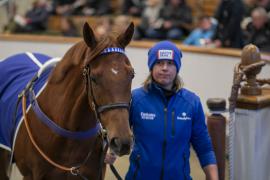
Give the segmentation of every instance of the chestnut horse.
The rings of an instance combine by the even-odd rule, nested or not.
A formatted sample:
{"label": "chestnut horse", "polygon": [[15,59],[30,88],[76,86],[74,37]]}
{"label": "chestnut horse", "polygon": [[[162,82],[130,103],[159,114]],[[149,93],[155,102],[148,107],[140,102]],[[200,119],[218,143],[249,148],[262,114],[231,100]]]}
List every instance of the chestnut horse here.
{"label": "chestnut horse", "polygon": [[[129,60],[125,54],[124,49],[129,43],[132,37],[134,30],[134,26],[132,22],[123,34],[117,35],[112,34],[102,37],[96,37],[90,26],[86,23],[83,28],[83,35],[84,41],[79,42],[69,49],[62,59],[49,74],[49,78],[44,88],[37,98],[32,90],[36,80],[39,78],[39,73],[27,85],[22,94],[23,112],[24,112],[23,121],[18,129],[11,151],[15,162],[24,179],[28,180],[32,179],[36,180],[43,179],[89,179],[94,180],[104,179],[105,169],[104,158],[108,146],[116,154],[121,156],[129,153],[132,143],[132,135],[129,124],[129,105],[131,97],[131,83],[134,76],[134,72]],[[7,169],[9,157],[7,151],[0,147],[0,180],[8,179],[7,173]],[[26,107],[26,99],[31,106]],[[0,100],[3,98],[0,90]],[[0,114],[4,110],[0,108]],[[105,129],[107,133],[102,133]]]}

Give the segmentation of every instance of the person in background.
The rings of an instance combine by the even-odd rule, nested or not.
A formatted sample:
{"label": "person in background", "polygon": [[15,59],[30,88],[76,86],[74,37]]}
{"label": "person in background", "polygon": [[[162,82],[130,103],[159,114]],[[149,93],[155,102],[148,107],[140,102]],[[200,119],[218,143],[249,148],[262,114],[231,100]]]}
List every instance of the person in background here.
{"label": "person in background", "polygon": [[15,33],[37,33],[44,32],[47,28],[47,21],[49,17],[49,12],[47,9],[47,5],[45,0],[37,0],[33,2],[32,7],[30,10],[26,12],[25,16],[15,15],[14,17],[14,21],[16,25],[15,29],[14,30]]}
{"label": "person in background", "polygon": [[133,38],[136,39],[147,38],[151,38],[156,37],[156,29],[157,29],[161,28],[162,24],[162,21],[159,19],[160,11],[163,5],[163,1],[161,0],[147,0],[146,2],[146,6],[143,11],[140,24],[135,28],[135,30]]}
{"label": "person in background", "polygon": [[256,8],[258,0],[243,0],[244,10],[244,17],[250,17],[251,15],[252,10],[255,8]]}
{"label": "person in background", "polygon": [[215,15],[216,20],[218,21],[218,24],[214,35],[212,39],[216,47],[223,47],[238,48],[242,48],[243,44],[243,36],[240,24],[243,18],[244,12],[244,6],[242,0],[221,0],[219,6]]}
{"label": "person in background", "polygon": [[65,16],[64,15],[61,19],[61,32],[63,36],[70,37],[78,37],[79,35],[78,29],[77,28],[73,20],[72,19],[72,18]]}
{"label": "person in background", "polygon": [[183,44],[187,45],[202,46],[206,46],[211,43],[211,38],[212,38],[215,31],[216,25],[217,23],[208,16],[202,16],[199,18],[198,27],[192,31],[188,37],[184,40]]}
{"label": "person in background", "polygon": [[127,15],[138,17],[140,17],[142,14],[143,10],[145,6],[145,1],[147,0],[124,0],[122,4],[122,14]]}
{"label": "person in background", "polygon": [[86,0],[52,0],[52,13],[57,15],[64,16],[76,15],[80,15],[82,11],[82,9],[85,5],[86,4]]}
{"label": "person in background", "polygon": [[270,14],[269,15],[270,11],[270,0],[258,0],[258,4],[257,2],[258,7],[261,7],[265,9],[269,16]]}
{"label": "person in background", "polygon": [[97,20],[97,24],[95,28],[95,32],[96,36],[100,37],[109,33],[112,29],[113,22],[111,18],[108,16],[103,16],[101,17]]}
{"label": "person in background", "polygon": [[[5,15],[8,17],[6,17],[7,22],[5,22],[7,23],[1,22],[5,24],[3,28],[3,32],[6,33],[14,33],[18,25],[18,22],[15,22],[15,17],[17,14],[17,9],[18,9],[17,5],[13,2],[9,4],[7,2],[6,5],[1,8],[6,8],[6,12],[7,12],[9,13]],[[24,24],[22,25],[25,25],[25,21],[24,19]],[[3,11],[2,13],[4,13]]]}
{"label": "person in background", "polygon": [[89,15],[87,16],[94,15],[98,15],[98,16],[107,14],[111,12],[110,1],[106,0],[53,0],[52,5],[52,13],[58,15],[66,16],[75,15]]}
{"label": "person in background", "polygon": [[150,38],[159,39],[164,39],[179,40],[183,38],[183,36],[189,34],[190,30],[192,26],[192,13],[191,9],[187,4],[185,0],[169,0],[165,6],[161,9],[160,13],[159,18],[162,23],[161,22],[161,27],[157,29],[155,29],[155,33],[152,33],[152,37]]}
{"label": "person in background", "polygon": [[82,10],[82,14],[84,15],[91,16],[89,15],[101,16],[109,14],[112,11],[110,1],[108,0],[84,0],[86,1],[85,5]]}
{"label": "person in background", "polygon": [[125,31],[131,22],[131,18],[128,16],[122,15],[118,15],[120,16],[115,17],[113,22],[112,31],[115,32],[124,32],[124,29]]}
{"label": "person in background", "polygon": [[[206,125],[204,112],[199,98],[196,94],[184,88],[181,80],[178,74],[181,66],[182,53],[175,44],[169,41],[160,41],[151,48],[148,53],[148,59],[149,75],[144,82],[142,87],[132,91],[132,98],[130,112],[130,125],[133,131],[134,137],[134,144],[130,158],[130,165],[126,177],[127,180],[134,179],[167,179],[190,180],[190,166],[189,162],[190,154],[190,143],[196,152],[202,167],[208,180],[218,180],[218,174],[215,156]],[[106,162],[110,159],[108,155]]]}
{"label": "person in background", "polygon": [[252,43],[258,47],[261,51],[270,52],[270,22],[265,9],[261,7],[258,7],[253,10],[251,15],[252,21],[249,23],[244,31],[245,37],[245,44],[247,44]]}

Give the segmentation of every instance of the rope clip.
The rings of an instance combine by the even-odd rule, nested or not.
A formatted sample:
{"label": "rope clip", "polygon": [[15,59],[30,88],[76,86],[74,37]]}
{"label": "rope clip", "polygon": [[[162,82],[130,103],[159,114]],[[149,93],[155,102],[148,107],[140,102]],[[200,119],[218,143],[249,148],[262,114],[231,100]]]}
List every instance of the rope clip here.
{"label": "rope clip", "polygon": [[77,176],[79,175],[80,171],[79,172],[79,167],[71,167],[70,171],[72,175]]}

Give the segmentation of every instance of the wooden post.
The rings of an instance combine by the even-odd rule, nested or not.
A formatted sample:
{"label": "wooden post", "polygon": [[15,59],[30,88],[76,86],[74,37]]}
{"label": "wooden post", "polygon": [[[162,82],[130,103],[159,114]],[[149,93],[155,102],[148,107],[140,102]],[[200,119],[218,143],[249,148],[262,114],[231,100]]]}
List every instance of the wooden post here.
{"label": "wooden post", "polygon": [[262,179],[267,179],[269,180],[270,176],[269,168],[270,164],[270,157],[269,153],[270,143],[270,130],[269,132],[270,124],[270,89],[262,89],[262,95],[253,96],[239,95],[236,103],[234,131],[233,144],[233,148],[234,160],[233,158],[234,176],[233,174],[234,179],[243,179],[247,180]]}
{"label": "wooden post", "polygon": [[241,92],[236,99],[236,108],[234,112],[234,118],[232,124],[230,139],[231,148],[229,153],[233,158],[230,159],[230,168],[231,170],[230,179],[235,180],[242,179],[249,180],[270,179],[270,173],[269,169],[270,163],[269,149],[270,145],[270,133],[269,129],[270,125],[270,87],[266,88],[262,88],[257,82],[256,76],[261,70],[261,69],[265,64],[261,59],[259,49],[251,44],[244,47],[242,53],[242,57],[238,72],[245,76],[245,85],[238,84]]}
{"label": "wooden post", "polygon": [[225,111],[226,107],[226,101],[223,99],[215,98],[211,98],[207,100],[207,105],[209,109],[211,114],[207,116],[207,125],[208,129],[212,142],[214,151],[216,156],[218,169],[219,179],[220,180],[224,180],[225,178],[225,147],[226,127],[226,119],[221,113]]}

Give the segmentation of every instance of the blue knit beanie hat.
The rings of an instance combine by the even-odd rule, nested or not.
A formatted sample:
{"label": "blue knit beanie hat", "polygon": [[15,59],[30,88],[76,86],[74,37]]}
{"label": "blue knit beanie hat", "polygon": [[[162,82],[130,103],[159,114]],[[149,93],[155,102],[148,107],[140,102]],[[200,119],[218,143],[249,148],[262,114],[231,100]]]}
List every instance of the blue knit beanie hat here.
{"label": "blue knit beanie hat", "polygon": [[149,70],[153,70],[152,69],[157,60],[170,60],[174,61],[177,71],[178,73],[181,66],[181,64],[182,52],[177,48],[175,44],[169,41],[160,41],[151,48],[148,53],[148,64]]}

